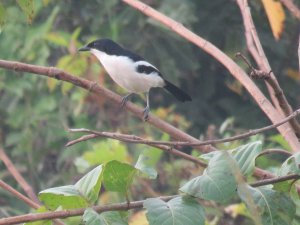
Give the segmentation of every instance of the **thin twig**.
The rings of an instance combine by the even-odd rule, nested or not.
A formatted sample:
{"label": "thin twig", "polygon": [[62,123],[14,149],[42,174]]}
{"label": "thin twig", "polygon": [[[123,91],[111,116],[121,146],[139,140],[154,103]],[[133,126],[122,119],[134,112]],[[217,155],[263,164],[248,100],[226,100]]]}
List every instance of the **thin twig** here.
{"label": "thin twig", "polygon": [[16,168],[12,162],[6,154],[3,149],[0,148],[0,160],[2,160],[6,167],[7,168],[18,183],[23,189],[30,199],[32,199],[34,202],[39,203],[39,201],[32,188],[23,177]]}
{"label": "thin twig", "polygon": [[288,157],[292,155],[292,153],[288,151],[281,149],[265,149],[265,150],[261,152],[258,156],[259,157],[265,155],[272,154],[276,153],[274,154],[279,154],[284,155]]}
{"label": "thin twig", "polygon": [[273,184],[289,180],[296,180],[300,178],[300,175],[296,174],[291,174],[289,175],[278,177],[267,179],[262,180],[254,182],[255,183],[249,184],[253,187],[257,187],[266,185]]}
{"label": "thin twig", "polygon": [[[28,222],[32,222],[42,220],[49,220],[59,218],[64,218],[78,216],[83,215],[83,214],[86,209],[87,208],[81,208],[79,209],[67,210],[50,212],[40,213],[32,213],[23,215],[0,219],[0,225],[9,225],[23,223]],[[92,208],[99,213],[107,211],[125,211],[131,209],[133,209],[142,208],[143,206],[144,201],[136,201],[134,202],[126,202],[122,203],[112,204],[101,206],[93,206]],[[160,197],[161,200],[166,201],[167,201],[173,198],[178,197],[178,195],[173,195],[175,196],[168,196]]]}
{"label": "thin twig", "polygon": [[87,133],[94,136],[85,136],[70,142],[65,145],[68,146],[73,143],[77,143],[80,141],[89,139],[94,138],[97,136],[105,137],[115,139],[126,142],[133,143],[152,145],[157,145],[180,146],[198,146],[215,144],[228,142],[246,138],[275,128],[281,125],[294,118],[300,114],[300,109],[298,109],[289,116],[284,119],[278,123],[261,128],[257,129],[241,134],[227,138],[213,140],[201,141],[192,142],[180,141],[157,141],[147,140],[137,136],[133,135],[122,134],[116,133],[95,131],[83,128],[79,129],[69,129],[69,131],[75,133],[82,132]]}
{"label": "thin twig", "polygon": [[[77,139],[70,141],[66,144],[66,148],[80,142],[85,141],[92,139],[101,137],[105,137],[115,139],[121,141],[129,142],[134,139],[136,141],[141,140],[139,141],[143,141],[144,139],[137,136],[121,134],[114,133],[104,132],[91,131],[92,133],[93,134],[85,135]],[[189,161],[193,162],[202,167],[206,167],[207,165],[208,164],[194,157],[169,146],[158,144],[147,144],[150,146],[155,147],[166,152],[177,156],[185,159]],[[86,132],[91,130],[83,129],[71,129],[68,131],[73,132]],[[133,143],[138,143],[136,142],[130,142]]]}
{"label": "thin twig", "polygon": [[35,209],[37,209],[41,206],[40,205],[30,199],[22,194],[6,183],[4,181],[0,180],[0,187],[1,187],[9,192],[18,198],[26,203],[26,204]]}

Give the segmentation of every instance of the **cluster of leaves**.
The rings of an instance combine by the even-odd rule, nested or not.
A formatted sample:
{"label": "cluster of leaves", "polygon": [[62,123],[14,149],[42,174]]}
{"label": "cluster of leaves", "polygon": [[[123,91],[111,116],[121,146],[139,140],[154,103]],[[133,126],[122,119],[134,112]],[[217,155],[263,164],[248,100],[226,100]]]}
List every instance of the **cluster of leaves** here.
{"label": "cluster of leaves", "polygon": [[[144,200],[144,207],[147,211],[146,216],[150,225],[161,224],[181,224],[198,225],[205,224],[205,207],[196,199],[203,200],[209,200],[223,204],[227,204],[233,200],[239,198],[247,206],[248,211],[243,206],[243,214],[254,220],[255,224],[272,225],[298,224],[299,220],[296,213],[296,207],[300,202],[294,182],[288,181],[282,183],[278,186],[272,185],[261,187],[252,187],[244,181],[244,177],[248,177],[252,176],[255,165],[255,160],[262,151],[262,142],[256,141],[239,147],[229,151],[218,151],[202,155],[199,157],[209,162],[203,174],[192,179],[185,183],[179,190],[183,195],[165,202],[158,198],[152,198]],[[128,224],[127,219],[128,215],[116,212],[107,212],[99,214],[89,207],[94,205],[98,201],[102,183],[106,191],[118,192],[126,197],[134,177],[138,176],[145,175],[149,178],[153,178],[154,165],[145,160],[145,156],[141,155],[135,166],[115,160],[111,160],[96,167],[84,176],[73,185],[56,187],[44,190],[39,193],[40,200],[45,204],[44,209],[53,210],[72,209],[85,207],[86,209],[82,219],[87,225],[100,224]],[[297,153],[286,160],[278,170],[278,175],[299,174],[300,153]]]}

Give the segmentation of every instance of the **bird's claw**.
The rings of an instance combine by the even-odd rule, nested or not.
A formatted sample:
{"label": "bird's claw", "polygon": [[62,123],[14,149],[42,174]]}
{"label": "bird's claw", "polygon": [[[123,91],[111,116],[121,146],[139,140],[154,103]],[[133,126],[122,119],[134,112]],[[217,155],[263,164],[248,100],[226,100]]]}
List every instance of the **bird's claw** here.
{"label": "bird's claw", "polygon": [[120,109],[124,109],[123,108],[126,104],[129,99],[129,97],[132,95],[130,94],[127,95],[122,98]]}
{"label": "bird's claw", "polygon": [[143,120],[146,121],[148,120],[149,116],[150,108],[148,106],[144,109],[143,114]]}

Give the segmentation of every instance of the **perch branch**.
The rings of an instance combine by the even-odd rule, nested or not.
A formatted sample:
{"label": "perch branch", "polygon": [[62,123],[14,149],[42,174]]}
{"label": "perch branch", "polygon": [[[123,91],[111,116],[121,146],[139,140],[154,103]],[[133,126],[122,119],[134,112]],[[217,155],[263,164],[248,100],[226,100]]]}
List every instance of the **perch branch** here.
{"label": "perch branch", "polygon": [[187,141],[157,141],[147,140],[137,136],[133,135],[121,134],[117,133],[105,132],[100,132],[87,129],[71,129],[68,131],[75,133],[81,132],[88,133],[89,136],[86,135],[80,138],[73,141],[67,143],[66,146],[69,146],[75,142],[76,143],[89,139],[94,138],[97,136],[105,137],[115,139],[126,142],[133,143],[152,145],[156,145],[179,146],[196,146],[209,145],[227,142],[248,138],[249,137],[275,128],[282,125],[300,114],[300,109],[298,109],[289,116],[284,119],[278,123],[261,128],[257,129],[238,135],[227,138],[211,140],[203,141],[185,142]]}

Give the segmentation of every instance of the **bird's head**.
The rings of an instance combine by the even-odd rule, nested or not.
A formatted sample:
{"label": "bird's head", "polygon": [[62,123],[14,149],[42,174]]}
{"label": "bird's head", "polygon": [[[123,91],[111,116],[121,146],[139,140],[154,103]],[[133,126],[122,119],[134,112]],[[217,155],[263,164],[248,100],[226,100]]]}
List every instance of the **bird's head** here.
{"label": "bird's head", "polygon": [[103,52],[110,55],[116,53],[114,52],[122,50],[122,47],[118,45],[118,44],[113,41],[109,39],[99,39],[94,41],[93,41],[82,47],[77,50],[80,51],[86,51],[97,50],[101,52]]}

